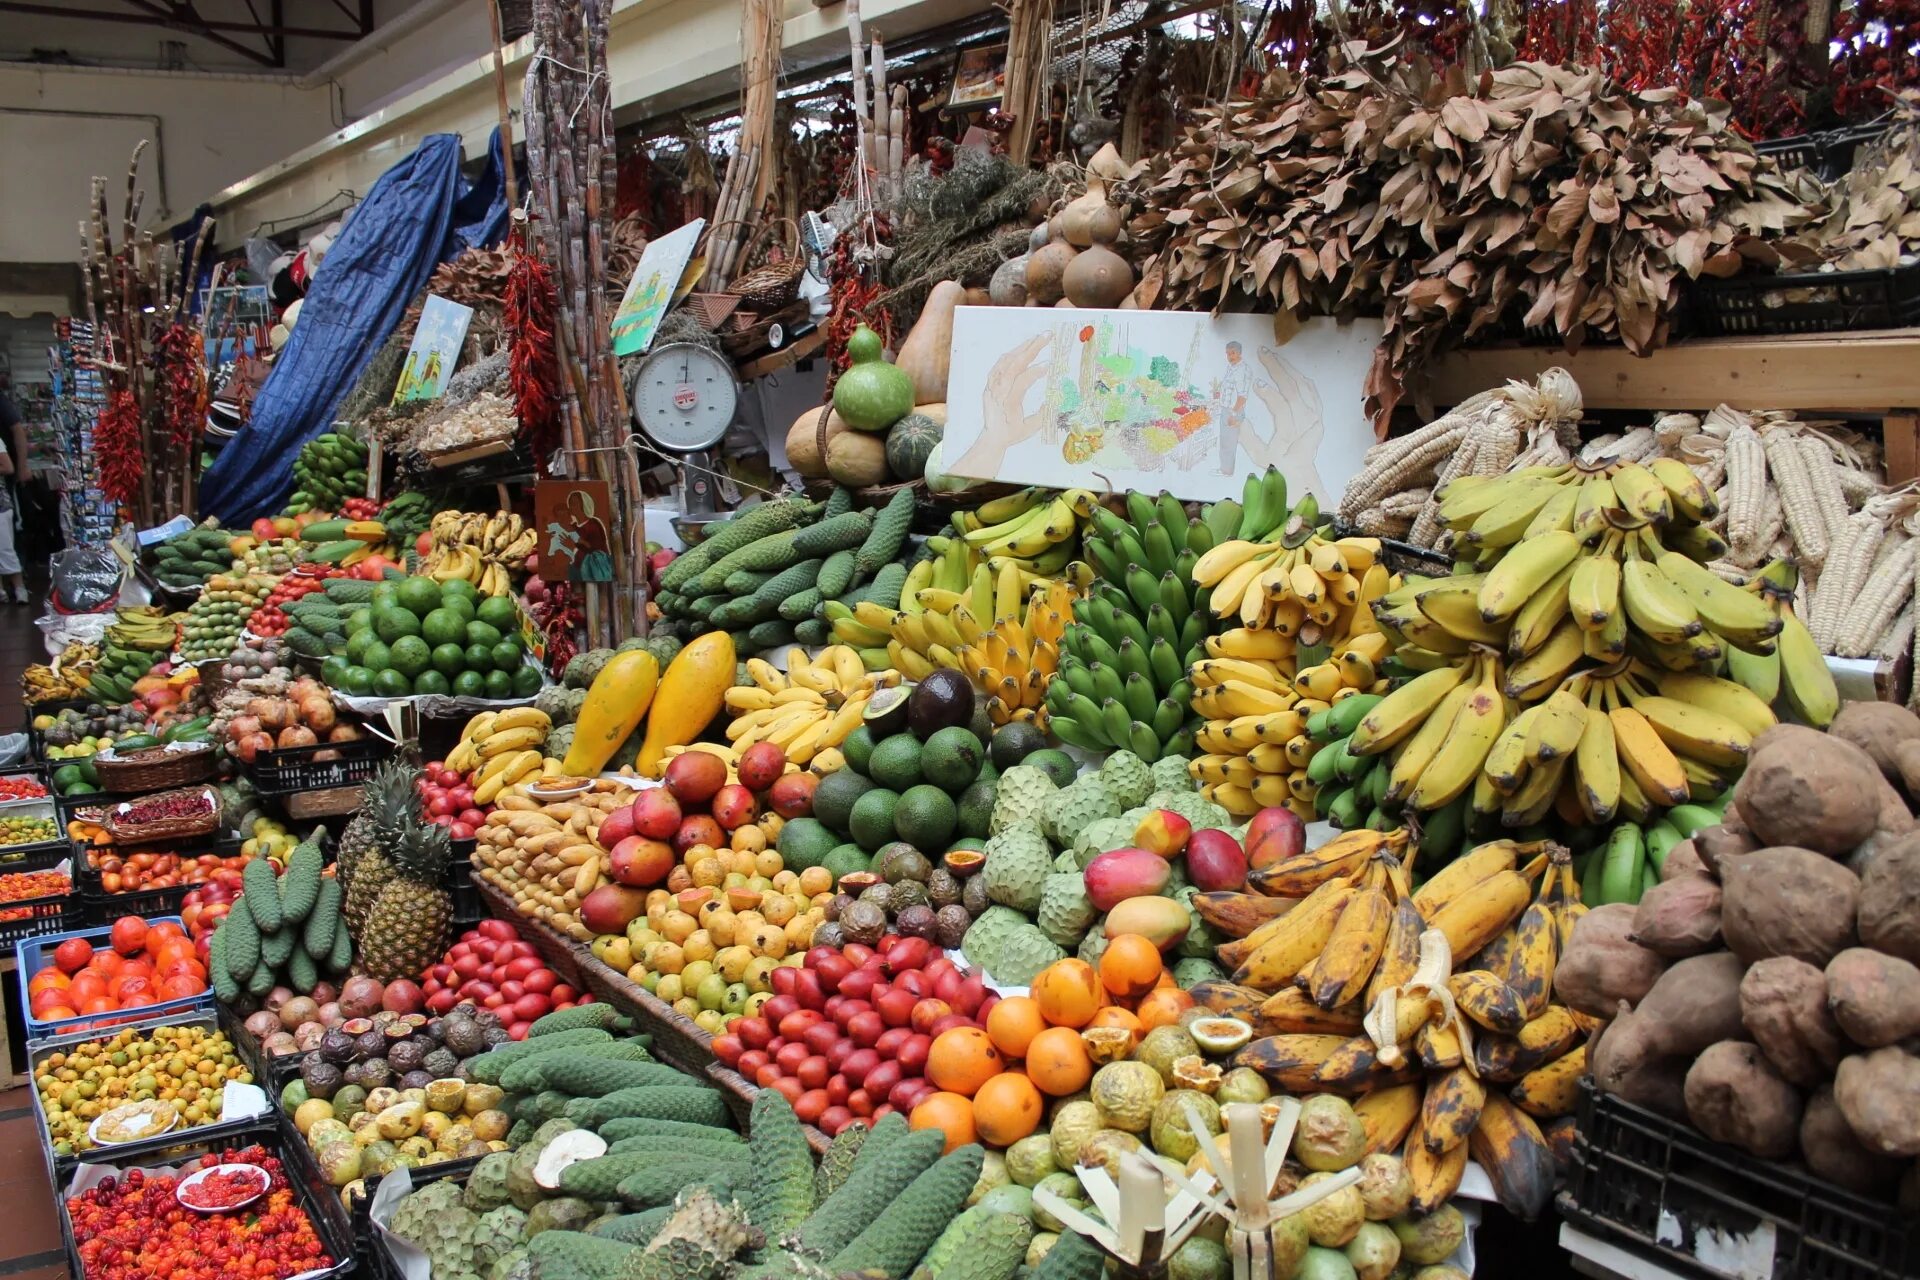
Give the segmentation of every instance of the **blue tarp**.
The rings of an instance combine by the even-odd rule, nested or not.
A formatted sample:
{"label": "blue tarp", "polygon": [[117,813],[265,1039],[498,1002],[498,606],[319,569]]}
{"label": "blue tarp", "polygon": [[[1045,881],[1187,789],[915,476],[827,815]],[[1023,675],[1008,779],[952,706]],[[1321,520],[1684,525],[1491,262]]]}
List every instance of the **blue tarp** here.
{"label": "blue tarp", "polygon": [[482,178],[470,186],[460,174],[462,147],[458,135],[434,135],[380,177],[347,221],[304,301],[299,321],[254,400],[248,425],[203,475],[200,497],[201,512],[233,528],[281,509],[294,487],[292,465],[302,444],[332,427],[334,413],[438,265],[469,246],[495,243],[505,235],[507,216],[502,191],[499,136],[496,130]]}

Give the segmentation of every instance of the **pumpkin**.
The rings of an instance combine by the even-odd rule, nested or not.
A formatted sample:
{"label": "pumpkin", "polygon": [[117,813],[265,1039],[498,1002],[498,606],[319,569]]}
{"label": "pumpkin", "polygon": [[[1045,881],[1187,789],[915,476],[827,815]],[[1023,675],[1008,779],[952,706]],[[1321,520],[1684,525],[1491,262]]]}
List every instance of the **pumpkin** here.
{"label": "pumpkin", "polygon": [[947,280],[933,286],[913,327],[899,348],[893,363],[913,380],[915,405],[946,402],[955,311],[965,297],[966,289],[956,281]]}
{"label": "pumpkin", "polygon": [[[816,406],[806,410],[797,418],[787,433],[785,448],[789,463],[801,476],[809,478],[824,478],[827,474],[825,458],[820,448],[820,407]],[[828,442],[849,429],[848,424],[838,413],[828,409],[825,433]]]}
{"label": "pumpkin", "polygon": [[645,777],[658,778],[664,771],[666,747],[691,743],[721,711],[726,690],[733,685],[736,674],[736,652],[730,633],[714,630],[692,640],[670,661],[647,714],[647,729],[636,762],[636,770]]}
{"label": "pumpkin", "polygon": [[886,436],[885,455],[887,466],[894,476],[906,482],[923,478],[928,457],[942,438],[946,405],[942,404],[921,406],[894,425]]}
{"label": "pumpkin", "polygon": [[846,431],[829,442],[826,461],[827,474],[835,481],[849,488],[867,488],[885,483],[887,478],[886,445],[883,437],[860,431]]}
{"label": "pumpkin", "polygon": [[913,409],[915,401],[915,382],[906,372],[886,361],[879,336],[867,326],[861,325],[848,340],[847,349],[850,365],[835,385],[832,399],[834,409],[849,426],[861,431],[883,432]]}
{"label": "pumpkin", "polygon": [[659,681],[659,666],[656,657],[643,649],[615,654],[593,680],[583,700],[575,723],[573,739],[562,763],[562,771],[571,777],[595,778],[646,715]]}

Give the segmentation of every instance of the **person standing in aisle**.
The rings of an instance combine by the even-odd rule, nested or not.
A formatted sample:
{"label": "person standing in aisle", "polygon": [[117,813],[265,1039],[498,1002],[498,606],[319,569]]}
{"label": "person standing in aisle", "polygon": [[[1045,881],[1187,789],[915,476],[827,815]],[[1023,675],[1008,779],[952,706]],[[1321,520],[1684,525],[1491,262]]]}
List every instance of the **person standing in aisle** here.
{"label": "person standing in aisle", "polygon": [[29,605],[31,601],[15,546],[15,527],[18,502],[17,485],[31,479],[25,425],[5,388],[0,386],[0,449],[0,476],[5,478],[0,484],[0,571],[11,590],[11,602],[17,606]]}

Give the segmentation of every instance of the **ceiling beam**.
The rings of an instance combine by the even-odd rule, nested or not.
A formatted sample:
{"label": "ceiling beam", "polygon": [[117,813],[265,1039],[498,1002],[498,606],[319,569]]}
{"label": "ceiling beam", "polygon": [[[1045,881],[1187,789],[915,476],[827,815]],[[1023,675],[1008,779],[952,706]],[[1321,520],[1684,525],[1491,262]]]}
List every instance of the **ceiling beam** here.
{"label": "ceiling beam", "polygon": [[[245,45],[208,27],[193,8],[190,0],[169,0],[169,5],[163,5],[154,0],[123,0],[127,3],[155,16],[150,20],[159,25],[193,34],[269,68],[278,66],[272,54]],[[256,14],[256,21],[248,26],[249,33],[261,34]]]}
{"label": "ceiling beam", "polygon": [[254,24],[219,20],[203,20],[196,24],[175,17],[95,9],[80,9],[68,4],[39,2],[28,0],[0,0],[0,12],[190,30],[200,34],[229,31],[262,36],[269,35],[355,42],[367,32],[283,25],[263,26]]}

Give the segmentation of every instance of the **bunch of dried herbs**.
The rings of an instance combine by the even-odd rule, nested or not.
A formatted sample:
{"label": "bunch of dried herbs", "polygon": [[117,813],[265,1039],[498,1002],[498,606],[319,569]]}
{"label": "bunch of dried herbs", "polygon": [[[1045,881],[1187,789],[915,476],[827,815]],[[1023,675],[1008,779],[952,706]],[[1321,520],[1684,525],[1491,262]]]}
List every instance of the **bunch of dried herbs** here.
{"label": "bunch of dried herbs", "polygon": [[1896,101],[1887,133],[1859,150],[1850,171],[1830,188],[1830,210],[1825,217],[1788,242],[1747,247],[1747,256],[1785,272],[1817,270],[1834,271],[1895,267],[1913,262],[1920,249],[1920,91],[1909,90]]}
{"label": "bunch of dried herbs", "polygon": [[1468,81],[1459,68],[1436,74],[1423,62],[1352,45],[1325,76],[1271,75],[1258,96],[1205,110],[1172,151],[1142,163],[1129,183],[1135,240],[1154,260],[1161,308],[1283,310],[1296,314],[1383,315],[1386,332],[1367,382],[1368,411],[1383,421],[1432,354],[1505,320],[1554,329],[1570,351],[1592,338],[1617,339],[1638,354],[1662,344],[1686,277],[1734,274],[1747,239],[1779,237],[1809,222],[1819,191],[1810,175],[1780,172],[1729,129],[1725,109],[1668,91],[1629,93],[1593,71],[1520,61]]}

